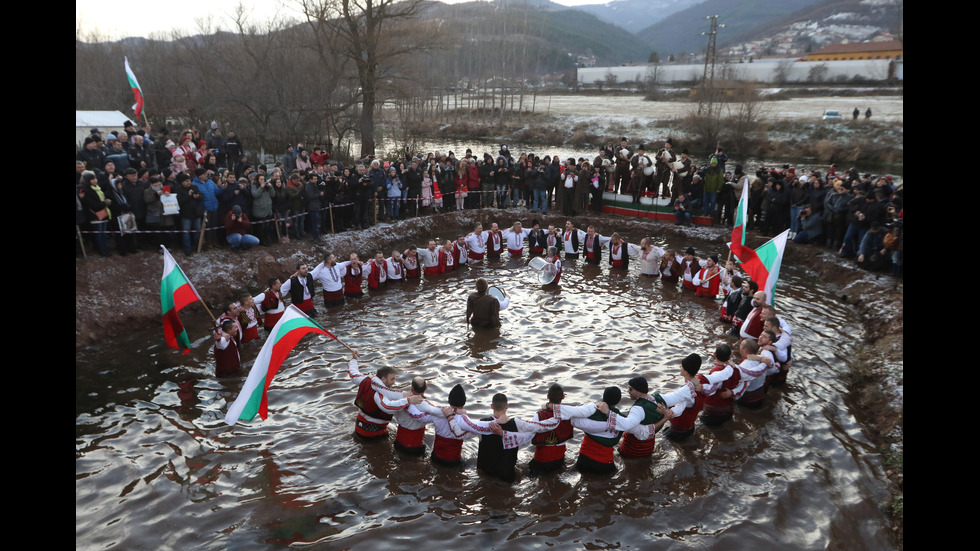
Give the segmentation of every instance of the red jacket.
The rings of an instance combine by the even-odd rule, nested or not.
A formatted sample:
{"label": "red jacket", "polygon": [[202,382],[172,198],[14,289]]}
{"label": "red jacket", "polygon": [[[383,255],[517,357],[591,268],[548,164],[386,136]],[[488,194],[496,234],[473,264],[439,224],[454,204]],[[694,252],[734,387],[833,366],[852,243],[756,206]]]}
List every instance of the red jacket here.
{"label": "red jacket", "polygon": [[240,220],[235,219],[232,211],[229,211],[225,217],[224,224],[226,236],[228,234],[235,233],[244,235],[249,232],[251,224],[246,214],[243,212]]}

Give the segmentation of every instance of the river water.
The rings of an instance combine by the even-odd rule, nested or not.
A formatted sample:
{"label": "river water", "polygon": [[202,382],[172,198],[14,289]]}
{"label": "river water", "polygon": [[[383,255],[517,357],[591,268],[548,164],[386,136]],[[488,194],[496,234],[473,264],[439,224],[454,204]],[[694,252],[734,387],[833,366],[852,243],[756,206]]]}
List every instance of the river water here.
{"label": "river water", "polygon": [[[245,378],[215,379],[208,338],[200,338],[188,357],[166,348],[156,326],[81,352],[76,359],[76,549],[261,549],[290,547],[321,549],[407,549],[422,546],[479,549],[754,549],[894,549],[883,508],[889,497],[880,458],[852,414],[842,376],[861,332],[855,312],[804,271],[784,265],[777,304],[793,330],[797,361],[786,387],[773,389],[763,410],[737,410],[735,420],[714,431],[698,424],[695,436],[680,445],[659,437],[652,460],[616,460],[620,470],[610,477],[579,474],[573,466],[581,434],[571,440],[563,473],[530,478],[525,469],[533,451],[520,451],[521,477],[513,486],[483,477],[475,470],[476,440],[465,443],[466,470],[449,469],[397,453],[389,443],[363,443],[353,437],[354,389],[346,372],[346,349],[322,336],[307,336],[291,354],[269,390],[269,418],[228,428],[222,418]],[[496,262],[375,294],[319,316],[318,321],[362,354],[361,369],[365,374],[385,365],[399,368],[398,387],[418,373],[429,380],[428,398],[442,404],[454,383],[465,385],[471,415],[487,415],[492,394],[506,392],[512,415],[531,416],[543,402],[550,383],[562,383],[570,404],[599,400],[604,386],[625,384],[634,374],[646,375],[652,389],[669,391],[679,386],[680,359],[695,351],[708,360],[717,343],[734,343],[717,317],[718,303],[640,277],[635,262],[628,275],[576,261],[567,261],[560,289],[542,289],[531,277],[524,258]],[[479,275],[506,289],[513,299],[499,331],[474,333],[463,321],[465,299]],[[183,317],[193,337],[207,334],[204,314],[191,308]],[[248,366],[261,346],[259,340],[242,347]],[[704,248],[706,243],[659,243],[663,246]]]}

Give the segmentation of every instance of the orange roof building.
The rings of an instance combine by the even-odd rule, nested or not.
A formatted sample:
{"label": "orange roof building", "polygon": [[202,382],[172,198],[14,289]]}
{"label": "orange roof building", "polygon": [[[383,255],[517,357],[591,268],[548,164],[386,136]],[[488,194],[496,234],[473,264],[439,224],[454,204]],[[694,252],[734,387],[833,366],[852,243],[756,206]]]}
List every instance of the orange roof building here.
{"label": "orange roof building", "polygon": [[866,42],[843,44],[833,44],[814,52],[806,54],[801,60],[805,61],[834,61],[857,60],[903,60],[903,45],[901,41],[894,40],[892,41]]}

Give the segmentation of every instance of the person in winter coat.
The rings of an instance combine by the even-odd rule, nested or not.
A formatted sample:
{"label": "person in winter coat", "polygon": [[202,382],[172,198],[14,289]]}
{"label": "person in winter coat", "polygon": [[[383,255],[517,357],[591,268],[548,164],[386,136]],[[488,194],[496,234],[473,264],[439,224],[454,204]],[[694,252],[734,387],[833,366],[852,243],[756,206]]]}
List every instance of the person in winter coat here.
{"label": "person in winter coat", "polygon": [[266,181],[265,175],[259,174],[250,186],[250,193],[252,197],[252,234],[259,238],[261,242],[267,245],[271,242],[274,229],[270,223],[262,223],[273,219],[273,198],[276,193],[272,183]]}

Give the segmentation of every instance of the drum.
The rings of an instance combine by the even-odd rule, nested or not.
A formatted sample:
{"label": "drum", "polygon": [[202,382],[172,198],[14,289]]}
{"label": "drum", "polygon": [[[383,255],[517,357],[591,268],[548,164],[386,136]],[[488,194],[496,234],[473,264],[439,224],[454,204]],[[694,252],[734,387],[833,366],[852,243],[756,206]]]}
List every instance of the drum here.
{"label": "drum", "polygon": [[488,294],[493,297],[497,299],[499,304],[500,310],[505,310],[509,305],[509,298],[504,292],[502,288],[495,286],[491,286],[488,290]]}
{"label": "drum", "polygon": [[557,274],[557,269],[554,264],[548,262],[543,257],[536,257],[531,259],[529,267],[538,272],[537,276],[541,284],[548,284],[554,281]]}
{"label": "drum", "polygon": [[554,264],[547,263],[543,269],[539,273],[539,279],[540,283],[545,285],[549,284],[553,282],[557,274],[557,269]]}
{"label": "drum", "polygon": [[548,263],[543,257],[535,257],[530,260],[529,267],[537,271],[541,271]]}

